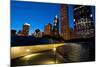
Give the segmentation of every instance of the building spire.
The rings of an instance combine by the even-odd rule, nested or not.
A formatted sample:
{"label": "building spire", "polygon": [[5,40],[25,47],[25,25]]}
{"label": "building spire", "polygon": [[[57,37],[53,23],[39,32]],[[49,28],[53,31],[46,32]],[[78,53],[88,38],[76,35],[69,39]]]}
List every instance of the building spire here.
{"label": "building spire", "polygon": [[58,18],[57,14],[55,17],[56,18]]}

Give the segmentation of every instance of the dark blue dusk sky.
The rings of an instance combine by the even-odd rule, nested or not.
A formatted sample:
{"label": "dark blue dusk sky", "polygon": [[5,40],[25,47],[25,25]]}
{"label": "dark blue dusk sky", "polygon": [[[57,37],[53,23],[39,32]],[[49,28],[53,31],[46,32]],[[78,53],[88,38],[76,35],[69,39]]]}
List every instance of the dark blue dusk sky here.
{"label": "dark blue dusk sky", "polygon": [[37,29],[38,28],[42,31],[44,31],[44,25],[48,24],[49,23],[53,24],[53,22],[55,15],[58,15],[59,17],[59,13],[60,14],[58,10],[60,9],[59,5],[57,4],[51,4],[43,3],[29,2],[24,2],[16,1],[12,1],[11,4],[11,29],[16,29],[17,31],[21,30],[24,23],[29,23],[31,25],[30,28],[30,33],[34,32],[36,28]]}
{"label": "dark blue dusk sky", "polygon": [[[39,31],[44,31],[44,25],[47,25],[45,24],[51,23],[53,26],[53,21],[56,14],[59,18],[60,21],[60,4],[56,4],[52,3],[48,4],[50,3],[45,3],[33,2],[29,2],[15,1],[11,1],[11,29],[13,29],[17,30],[17,33],[20,29],[21,31],[24,23],[29,23],[31,25],[30,28],[30,34],[34,32],[37,28],[41,30]],[[72,11],[72,5],[69,5],[69,25],[72,29],[73,27],[73,11],[72,13],[73,9]]]}

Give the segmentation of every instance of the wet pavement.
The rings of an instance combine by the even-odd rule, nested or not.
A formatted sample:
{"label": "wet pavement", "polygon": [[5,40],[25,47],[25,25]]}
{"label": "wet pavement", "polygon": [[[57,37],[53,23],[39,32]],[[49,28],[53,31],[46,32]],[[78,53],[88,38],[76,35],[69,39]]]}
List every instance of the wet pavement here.
{"label": "wet pavement", "polygon": [[68,61],[65,61],[63,57],[62,57],[58,54],[50,50],[51,51],[47,51],[45,52],[32,54],[25,56],[15,59],[11,60],[12,64],[11,62],[12,66],[23,66],[32,65],[36,65],[49,64],[53,64],[64,63]]}
{"label": "wet pavement", "polygon": [[[12,58],[11,61],[11,65],[14,66],[24,66],[33,65],[37,65],[52,64],[66,63],[77,62],[82,62],[91,61],[95,61],[95,43],[91,42],[90,43],[88,42],[84,42],[80,43],[69,43],[53,44],[43,45],[45,46],[41,45],[33,46],[28,47],[30,46],[22,47],[12,47],[11,50],[12,50],[11,53]],[[16,49],[16,48],[19,50],[18,52]],[[16,56],[17,55],[19,56]]]}

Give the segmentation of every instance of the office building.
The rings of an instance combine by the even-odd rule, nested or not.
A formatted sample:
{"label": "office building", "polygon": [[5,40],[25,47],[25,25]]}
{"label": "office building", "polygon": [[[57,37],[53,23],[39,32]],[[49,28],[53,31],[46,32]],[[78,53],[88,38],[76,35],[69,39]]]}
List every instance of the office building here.
{"label": "office building", "polygon": [[60,9],[61,21],[61,37],[66,40],[70,40],[70,31],[69,27],[68,14],[68,5],[62,4],[60,5]]}
{"label": "office building", "polygon": [[52,34],[52,24],[48,23],[48,24],[44,26],[44,35],[47,35],[51,36]]}
{"label": "office building", "polygon": [[91,6],[77,5],[78,6],[73,6],[74,20],[73,18],[74,24],[74,29],[76,36],[76,38],[88,38],[96,36],[95,35],[95,27],[94,23],[93,16],[91,8]]}

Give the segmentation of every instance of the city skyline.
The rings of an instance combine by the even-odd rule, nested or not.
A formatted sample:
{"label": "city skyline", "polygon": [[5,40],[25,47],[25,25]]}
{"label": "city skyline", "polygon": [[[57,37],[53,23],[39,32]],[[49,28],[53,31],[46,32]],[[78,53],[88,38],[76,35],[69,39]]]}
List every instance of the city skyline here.
{"label": "city skyline", "polygon": [[[29,23],[31,25],[30,28],[30,33],[29,31],[30,34],[34,32],[35,30],[35,29],[39,28],[43,33],[44,30],[44,25],[49,24],[47,23],[51,23],[53,25],[54,22],[53,21],[56,14],[59,18],[60,21],[60,10],[59,12],[60,8],[60,4],[56,4],[42,3],[36,3],[32,2],[34,3],[26,2],[12,1],[11,4],[12,4],[11,9],[11,14],[12,12],[11,17],[11,29],[13,29],[17,30],[17,32],[22,29],[23,24],[25,23]],[[31,8],[34,7],[34,9]],[[40,23],[41,21],[42,25]],[[42,16],[42,20],[41,18]],[[26,10],[28,11],[25,11]],[[39,26],[36,26],[37,25]]]}
{"label": "city skyline", "polygon": [[10,39],[11,49],[10,47],[11,53],[11,57],[10,62],[11,60],[11,66],[24,66],[35,65],[54,64],[68,63],[79,62],[84,62],[95,61],[95,6],[87,5],[80,5],[56,3],[52,3],[36,2],[28,2],[15,0],[11,0],[11,13],[10,17],[11,21],[10,34]]}
{"label": "city skyline", "polygon": [[[54,21],[53,23],[54,19],[54,17],[57,15],[60,21],[60,4],[54,4],[46,3],[32,2],[25,2],[19,1],[21,2],[17,1],[11,1],[11,29],[13,29],[17,30],[17,32],[22,29],[23,24],[25,23],[29,23],[31,25],[30,27],[29,34],[33,34],[31,33],[35,32],[36,29],[40,29],[40,31],[44,32],[44,26],[48,24],[49,23],[51,23],[53,26]],[[69,19],[69,27],[72,28],[74,27],[73,18],[73,12],[72,5],[68,5],[69,9],[69,15],[68,13]],[[61,23],[59,20],[59,28]]]}

